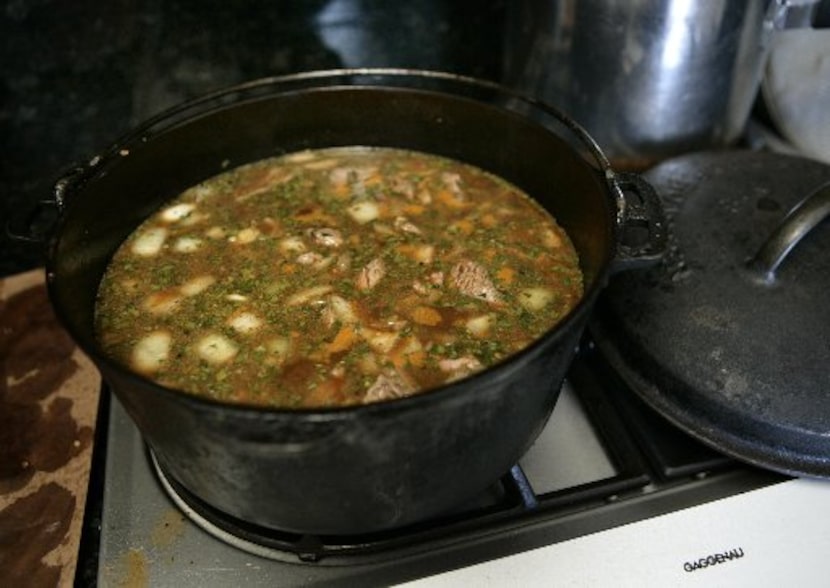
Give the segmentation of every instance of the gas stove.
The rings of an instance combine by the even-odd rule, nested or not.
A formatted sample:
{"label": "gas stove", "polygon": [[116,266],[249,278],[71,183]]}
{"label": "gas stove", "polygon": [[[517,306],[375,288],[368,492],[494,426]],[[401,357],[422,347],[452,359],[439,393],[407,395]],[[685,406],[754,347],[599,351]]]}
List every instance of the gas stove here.
{"label": "gas stove", "polygon": [[[613,558],[629,560],[628,572],[649,570],[649,554],[666,553],[666,546],[686,537],[703,521],[740,521],[741,507],[795,485],[798,491],[807,483],[813,506],[830,511],[830,492],[824,483],[814,484],[745,465],[712,450],[680,432],[643,404],[610,370],[589,342],[579,350],[550,421],[533,446],[511,470],[479,497],[445,515],[404,528],[369,535],[325,537],[267,531],[231,521],[183,493],[156,468],[152,454],[116,398],[107,396],[104,459],[99,454],[101,506],[97,515],[101,533],[87,532],[86,553],[98,566],[88,572],[98,585],[256,586],[261,585],[391,585],[412,582],[427,586],[469,581],[497,584],[559,578],[563,581],[600,580],[590,560],[609,563],[608,570],[618,570]],[[725,545],[715,533],[694,550],[681,540],[669,557],[671,571],[690,581],[714,572],[690,573],[718,563],[752,559],[746,542],[759,539],[755,534]],[[780,514],[786,506],[803,506],[804,501],[782,500],[774,505]],[[738,518],[709,513],[706,508],[722,508]],[[788,551],[784,544],[773,546],[779,554]],[[751,517],[769,511],[753,509]]]}
{"label": "gas stove", "polygon": [[[734,261],[728,268],[744,263],[747,253],[803,194],[823,197],[830,168],[807,160],[736,151],[675,159],[647,175],[666,203],[672,246],[660,265],[639,276],[617,275],[606,288],[568,372],[550,420],[528,452],[483,493],[447,513],[400,528],[353,536],[306,535],[265,529],[229,517],[192,496],[160,470],[135,426],[115,397],[106,394],[93,482],[82,568],[90,585],[218,585],[353,586],[493,584],[634,585],[779,585],[796,580],[802,585],[823,585],[824,557],[830,550],[830,535],[822,524],[830,513],[830,485],[807,477],[827,477],[825,363],[793,350],[797,343],[819,356],[826,347],[821,309],[806,314],[807,329],[792,330],[792,349],[782,349],[782,313],[759,311],[761,298],[803,292],[824,269],[805,265],[826,259],[820,230],[795,248],[804,255],[783,266],[779,288],[752,292],[741,304],[715,290],[709,306],[700,307],[709,260]],[[725,236],[736,232],[733,217],[758,221],[758,236],[737,230],[739,247],[695,256],[703,228]],[[690,231],[684,211],[716,211],[725,229],[693,216]],[[758,325],[778,335],[772,339],[750,334],[747,325]],[[658,297],[675,295],[691,292],[686,307]],[[726,272],[705,282],[716,287],[734,276]],[[739,285],[756,287],[743,270],[736,272]],[[773,369],[777,384],[770,388],[761,376]],[[723,359],[748,355],[753,367]],[[817,291],[798,300],[821,300],[820,283]],[[784,299],[778,308],[804,308]],[[696,329],[706,331],[703,339],[689,338]],[[819,333],[805,346],[804,333]],[[774,472],[796,472],[800,479]],[[737,321],[739,309],[750,318]],[[714,197],[718,206],[703,206]]]}

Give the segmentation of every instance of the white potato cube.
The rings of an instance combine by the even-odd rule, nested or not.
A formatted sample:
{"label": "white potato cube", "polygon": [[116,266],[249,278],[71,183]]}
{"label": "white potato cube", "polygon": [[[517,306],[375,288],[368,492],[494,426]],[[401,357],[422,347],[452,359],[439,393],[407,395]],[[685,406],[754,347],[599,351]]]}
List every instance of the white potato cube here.
{"label": "white potato cube", "polygon": [[220,334],[213,333],[205,336],[197,342],[195,348],[198,355],[207,362],[213,364],[219,364],[224,363],[232,359],[237,354],[238,349],[234,342]]}
{"label": "white potato cube", "polygon": [[375,202],[367,200],[363,200],[349,206],[347,210],[348,214],[357,222],[361,224],[365,224],[378,218],[380,214],[380,210],[378,206]]}
{"label": "white potato cube", "polygon": [[521,305],[528,310],[533,311],[537,311],[542,309],[552,301],[554,295],[552,291],[546,288],[540,287],[526,288],[518,292],[518,300]]}
{"label": "white potato cube", "polygon": [[181,203],[168,207],[160,213],[161,218],[163,221],[173,223],[188,217],[195,208],[195,205],[190,203]]}
{"label": "white potato cube", "polygon": [[263,323],[262,319],[261,319],[253,313],[248,311],[243,311],[234,314],[227,321],[229,326],[240,333],[247,334],[255,332]]}
{"label": "white potato cube", "polygon": [[131,251],[135,254],[142,257],[151,257],[157,255],[160,251],[164,244],[168,234],[167,228],[159,227],[152,227],[138,235],[131,247]]}
{"label": "white potato cube", "polygon": [[132,356],[132,367],[137,371],[141,373],[152,373],[157,371],[161,368],[168,358],[172,341],[172,337],[170,333],[166,331],[159,330],[151,333],[139,340],[133,349]]}

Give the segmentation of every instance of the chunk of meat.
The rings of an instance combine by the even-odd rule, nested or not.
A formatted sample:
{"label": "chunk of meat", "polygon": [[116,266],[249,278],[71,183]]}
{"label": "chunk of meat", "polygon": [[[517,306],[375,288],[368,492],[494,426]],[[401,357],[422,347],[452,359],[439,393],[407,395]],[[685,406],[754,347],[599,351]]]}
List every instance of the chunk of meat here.
{"label": "chunk of meat", "polygon": [[364,404],[379,401],[405,397],[415,393],[415,388],[410,384],[395,370],[387,370],[378,375],[375,381],[366,392],[363,399]]}
{"label": "chunk of meat", "polygon": [[322,311],[322,317],[326,326],[331,327],[338,322],[349,325],[357,323],[359,319],[352,303],[338,295],[334,294],[328,297],[327,302]]}
{"label": "chunk of meat", "polygon": [[478,371],[483,367],[477,358],[470,356],[465,356],[453,359],[443,359],[439,361],[439,368],[444,372],[450,374],[446,382],[450,382],[461,379]]}
{"label": "chunk of meat", "polygon": [[286,306],[295,306],[310,303],[315,306],[321,306],[325,304],[325,300],[323,296],[329,293],[333,288],[331,285],[323,284],[303,289],[289,297],[286,301]]}
{"label": "chunk of meat", "polygon": [[397,216],[394,221],[394,225],[397,230],[407,233],[416,234],[420,235],[422,232],[419,227],[412,223],[410,220],[403,216]]}
{"label": "chunk of meat", "polygon": [[296,260],[298,264],[305,265],[313,265],[321,262],[324,258],[322,255],[316,252],[306,252],[297,256]]}
{"label": "chunk of meat", "polygon": [[458,173],[446,172],[442,172],[441,177],[442,181],[447,188],[454,194],[458,196],[462,194],[461,181],[461,177]]}
{"label": "chunk of meat", "polygon": [[385,275],[387,270],[384,261],[380,258],[375,258],[367,264],[359,273],[356,280],[356,284],[359,289],[363,291],[368,291],[378,284]]}
{"label": "chunk of meat", "polygon": [[302,265],[310,267],[316,270],[324,270],[334,261],[334,257],[325,257],[318,253],[314,252],[306,252],[301,254],[296,258],[296,262]]}
{"label": "chunk of meat", "polygon": [[484,300],[491,303],[498,303],[502,302],[502,297],[490,278],[486,269],[481,265],[475,262],[469,260],[465,260],[458,263],[451,269],[450,276],[451,284],[462,293],[469,296]]}
{"label": "chunk of meat", "polygon": [[394,193],[401,194],[409,200],[413,199],[415,192],[415,183],[408,178],[400,176],[391,177],[390,186],[391,189]]}

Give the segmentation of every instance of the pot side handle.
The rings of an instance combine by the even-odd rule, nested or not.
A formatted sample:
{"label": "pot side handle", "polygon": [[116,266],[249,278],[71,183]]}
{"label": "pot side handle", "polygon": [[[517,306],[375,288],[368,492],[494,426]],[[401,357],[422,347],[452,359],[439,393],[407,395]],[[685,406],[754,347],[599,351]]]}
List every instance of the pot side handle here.
{"label": "pot side handle", "polygon": [[611,273],[627,270],[650,267],[661,261],[666,249],[666,219],[663,207],[659,197],[651,185],[640,176],[632,173],[617,173],[611,181],[620,197],[617,221],[618,236],[617,253],[611,265]]}
{"label": "pot side handle", "polygon": [[56,182],[52,191],[52,198],[43,198],[35,202],[18,216],[8,219],[5,225],[6,236],[15,241],[41,245],[48,241],[66,205],[66,195],[75,190],[82,182],[86,180],[97,159],[88,166],[77,166],[62,175]]}
{"label": "pot side handle", "polygon": [[54,200],[42,199],[34,203],[18,216],[14,215],[5,222],[5,233],[10,240],[30,244],[41,245],[48,240],[57,219],[57,204]]}

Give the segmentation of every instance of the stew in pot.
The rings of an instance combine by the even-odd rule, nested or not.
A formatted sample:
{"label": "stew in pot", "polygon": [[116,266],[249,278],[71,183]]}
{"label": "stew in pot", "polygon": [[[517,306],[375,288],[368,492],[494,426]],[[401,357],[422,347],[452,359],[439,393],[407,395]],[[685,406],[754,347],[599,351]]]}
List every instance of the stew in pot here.
{"label": "stew in pot", "polygon": [[185,191],[142,224],[115,252],[99,289],[96,311],[96,333],[106,352],[135,371],[172,388],[221,401],[289,408],[351,405],[408,396],[478,372],[525,347],[565,316],[583,294],[577,255],[567,235],[546,210],[513,185],[474,166],[428,154],[386,148],[346,147],[298,152],[241,166],[209,179]]}

